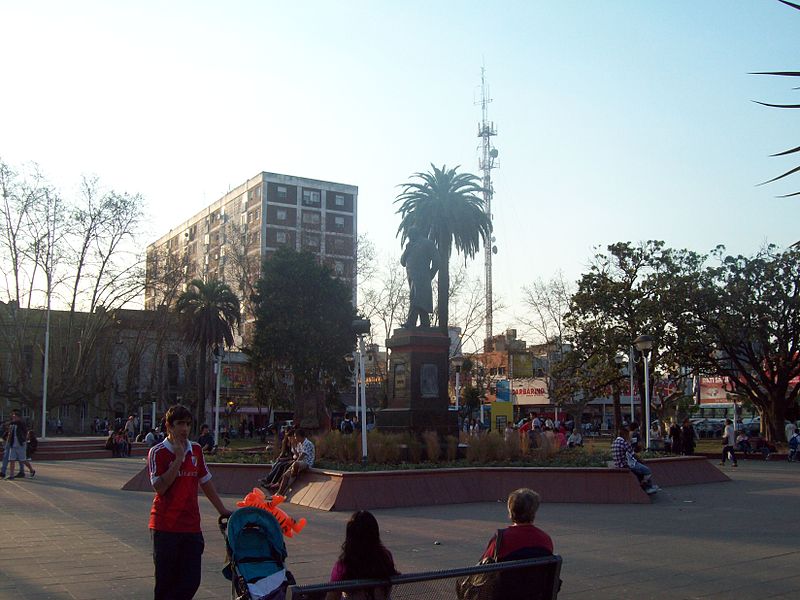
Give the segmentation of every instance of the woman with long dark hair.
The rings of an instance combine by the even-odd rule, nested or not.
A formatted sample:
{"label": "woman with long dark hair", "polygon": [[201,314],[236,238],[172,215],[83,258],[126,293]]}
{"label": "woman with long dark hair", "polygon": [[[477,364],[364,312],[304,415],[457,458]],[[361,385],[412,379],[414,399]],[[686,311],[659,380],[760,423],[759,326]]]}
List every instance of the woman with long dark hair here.
{"label": "woman with long dark hair", "polygon": [[[394,565],[392,553],[381,543],[378,522],[369,511],[356,511],[351,517],[346,526],[346,535],[340,555],[332,570],[330,582],[361,579],[386,579],[399,574]],[[333,600],[341,597],[358,598],[374,598],[378,600],[390,596],[388,587],[361,591],[355,594],[341,595],[329,592],[325,600]]]}

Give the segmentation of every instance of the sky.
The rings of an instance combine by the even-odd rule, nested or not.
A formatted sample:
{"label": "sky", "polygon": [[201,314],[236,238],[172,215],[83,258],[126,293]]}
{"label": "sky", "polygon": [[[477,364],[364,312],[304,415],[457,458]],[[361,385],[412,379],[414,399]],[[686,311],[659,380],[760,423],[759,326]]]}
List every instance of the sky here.
{"label": "sky", "polygon": [[[767,242],[785,246],[799,240],[800,198],[778,199],[778,195],[800,190],[800,174],[763,187],[755,185],[798,165],[800,159],[768,157],[800,144],[798,112],[766,108],[752,101],[798,103],[792,79],[751,75],[755,71],[800,69],[800,13],[774,0],[634,0],[418,1],[328,1],[135,2],[0,0],[0,159],[19,165],[33,160],[66,193],[74,192],[82,174],[96,174],[107,187],[145,196],[151,242],[261,170],[359,186],[359,232],[367,234],[383,256],[400,255],[394,200],[401,184],[433,163],[478,173],[478,125],[481,66],[490,87],[489,117],[497,129],[498,168],[494,172],[493,220],[498,253],[494,259],[494,291],[507,309],[495,315],[495,333],[516,325],[523,312],[521,287],[559,272],[576,281],[594,253],[617,241],[664,240],[668,246],[706,252],[721,243],[732,253],[752,254]],[[470,268],[482,274],[483,258],[478,255]]]}

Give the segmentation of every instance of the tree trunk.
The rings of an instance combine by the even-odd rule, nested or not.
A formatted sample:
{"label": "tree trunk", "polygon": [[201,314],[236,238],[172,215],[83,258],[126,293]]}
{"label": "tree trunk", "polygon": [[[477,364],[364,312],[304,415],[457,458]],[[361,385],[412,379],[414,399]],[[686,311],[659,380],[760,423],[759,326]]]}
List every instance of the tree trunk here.
{"label": "tree trunk", "polygon": [[767,405],[761,412],[762,424],[762,430],[767,439],[772,442],[785,442],[785,418],[787,413],[786,400],[782,397],[777,398],[771,397]]}
{"label": "tree trunk", "polygon": [[618,431],[622,424],[620,393],[619,387],[614,386],[612,399],[613,405],[613,410],[614,426],[615,432]]}

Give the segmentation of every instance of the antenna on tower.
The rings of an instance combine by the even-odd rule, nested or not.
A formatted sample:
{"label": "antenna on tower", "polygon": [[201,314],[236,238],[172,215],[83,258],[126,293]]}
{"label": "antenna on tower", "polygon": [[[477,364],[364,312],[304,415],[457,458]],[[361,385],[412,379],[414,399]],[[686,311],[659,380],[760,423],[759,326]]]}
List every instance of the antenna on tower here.
{"label": "antenna on tower", "polygon": [[[475,103],[481,105],[481,121],[478,125],[478,136],[482,140],[478,147],[479,153],[479,167],[483,174],[482,180],[483,186],[484,209],[492,222],[491,202],[493,195],[493,188],[491,178],[491,170],[498,167],[498,152],[491,139],[498,134],[494,122],[488,121],[488,104],[492,102],[485,78],[485,67],[481,66],[481,99]],[[486,341],[491,340],[493,327],[492,298],[492,254],[497,254],[496,239],[493,234],[489,240],[484,240],[485,269]]]}

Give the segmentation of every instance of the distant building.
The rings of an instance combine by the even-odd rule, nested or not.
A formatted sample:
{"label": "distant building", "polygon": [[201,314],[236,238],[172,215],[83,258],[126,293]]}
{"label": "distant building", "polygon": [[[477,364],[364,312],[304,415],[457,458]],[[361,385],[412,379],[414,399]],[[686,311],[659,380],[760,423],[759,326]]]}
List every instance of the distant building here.
{"label": "distant building", "polygon": [[[141,407],[144,416],[149,418],[153,401],[158,415],[162,415],[168,406],[178,401],[194,402],[197,394],[197,355],[185,341],[175,313],[167,310],[148,311],[99,308],[93,313],[52,310],[50,316],[47,417],[51,432],[55,431],[53,424],[60,420],[65,433],[90,433],[93,419],[124,420],[131,414],[138,415]],[[47,310],[19,308],[14,302],[0,303],[0,421],[6,420],[11,409],[18,408],[38,433],[41,427],[43,395],[44,347]]]}
{"label": "distant building", "polygon": [[244,338],[248,338],[252,327],[252,313],[248,301],[253,286],[259,275],[262,261],[281,247],[312,252],[351,288],[354,306],[356,301],[357,186],[278,174],[262,172],[229,192],[170,231],[147,248],[147,286],[145,294],[145,308],[151,310],[161,305],[171,305],[192,279],[225,281],[243,301]]}

